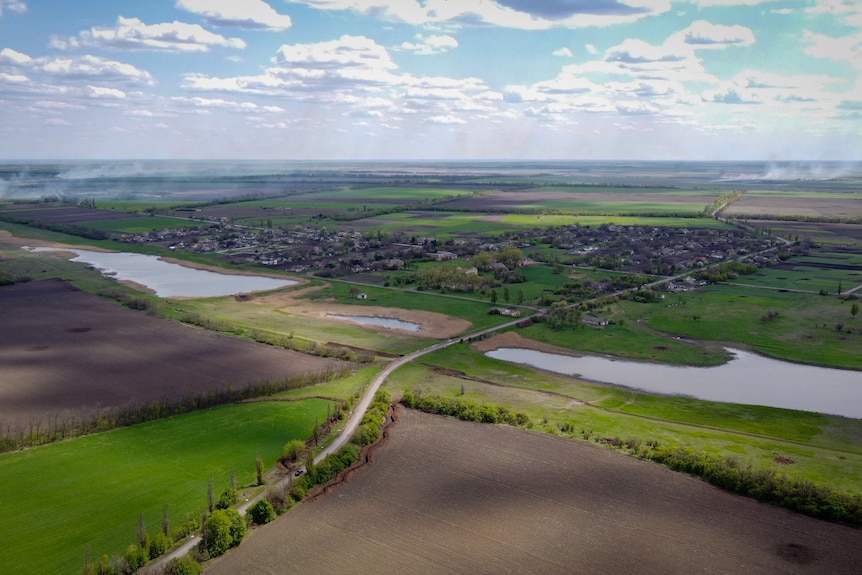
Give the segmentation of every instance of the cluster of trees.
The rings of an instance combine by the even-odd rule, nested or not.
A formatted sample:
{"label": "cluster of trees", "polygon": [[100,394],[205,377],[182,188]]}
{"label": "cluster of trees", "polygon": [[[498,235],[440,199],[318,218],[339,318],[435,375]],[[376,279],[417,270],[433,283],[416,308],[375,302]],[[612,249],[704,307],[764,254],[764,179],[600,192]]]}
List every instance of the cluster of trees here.
{"label": "cluster of trees", "polygon": [[480,275],[467,273],[467,270],[456,265],[450,263],[432,267],[424,272],[417,275],[416,282],[420,288],[438,289],[459,292],[472,292],[478,289],[485,281]]}
{"label": "cluster of trees", "polygon": [[696,279],[713,283],[723,282],[730,279],[734,279],[742,275],[749,275],[755,273],[758,269],[756,265],[737,262],[724,262],[714,267],[697,272],[693,274]]}
{"label": "cluster of trees", "polygon": [[435,394],[424,393],[419,387],[403,392],[401,403],[407,407],[430,413],[452,416],[462,420],[486,423],[500,423],[520,427],[531,427],[531,422],[528,416],[521,412],[515,412],[506,407],[473,402],[461,397],[447,397]]}

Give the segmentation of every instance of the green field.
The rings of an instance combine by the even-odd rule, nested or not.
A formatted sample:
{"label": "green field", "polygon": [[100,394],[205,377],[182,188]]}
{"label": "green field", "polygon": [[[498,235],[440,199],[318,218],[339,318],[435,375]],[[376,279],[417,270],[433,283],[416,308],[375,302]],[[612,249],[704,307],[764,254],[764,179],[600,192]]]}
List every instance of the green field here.
{"label": "green field", "polygon": [[138,217],[116,220],[85,222],[78,224],[89,228],[126,233],[141,233],[166,229],[170,229],[186,227],[201,227],[209,225],[205,222],[174,217],[160,216],[155,216],[151,217]]}
{"label": "green field", "polygon": [[731,229],[732,227],[720,221],[709,218],[695,217],[680,217],[662,216],[656,217],[617,215],[570,215],[548,214],[543,215],[509,214],[502,218],[503,223],[516,226],[558,226],[565,225],[598,226],[604,224],[610,224],[636,226],[675,227],[682,227],[720,229]]}
{"label": "green field", "polygon": [[160,529],[163,504],[168,503],[171,524],[176,526],[188,515],[195,517],[206,509],[208,481],[211,477],[216,495],[229,486],[234,472],[239,487],[254,485],[258,455],[271,468],[288,440],[308,438],[316,422],[324,421],[330,401],[317,399],[298,402],[268,402],[231,405],[0,456],[0,529],[5,543],[0,548],[0,573],[70,575],[81,572],[85,550],[96,560],[103,553],[120,555],[135,538],[140,513],[151,535]]}
{"label": "green field", "polygon": [[[654,304],[637,304],[626,302],[625,307],[632,319],[639,318],[651,328],[670,334],[706,341],[736,342],[748,345],[758,352],[775,358],[813,364],[862,370],[862,335],[858,331],[848,334],[846,328],[862,328],[862,318],[854,318],[851,313],[851,303],[834,297],[766,290],[727,285],[709,287],[701,292],[669,296],[670,302],[678,305],[671,306],[666,302]],[[761,319],[771,311],[779,314],[772,320]],[[835,328],[840,323],[846,329],[841,331]]]}
{"label": "green field", "polygon": [[301,194],[303,199],[316,198],[334,200],[343,200],[359,202],[363,200],[391,200],[395,203],[411,203],[430,200],[452,199],[473,194],[470,190],[412,187],[378,187],[339,189]]}

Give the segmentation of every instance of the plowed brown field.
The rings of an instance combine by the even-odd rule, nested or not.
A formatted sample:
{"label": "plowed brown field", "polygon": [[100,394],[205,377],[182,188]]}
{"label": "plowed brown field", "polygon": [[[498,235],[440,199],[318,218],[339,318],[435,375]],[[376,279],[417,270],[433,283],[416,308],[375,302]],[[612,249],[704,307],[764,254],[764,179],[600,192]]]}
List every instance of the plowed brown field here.
{"label": "plowed brown field", "polygon": [[232,385],[237,388],[262,379],[273,380],[327,370],[337,366],[337,362],[222,335],[151,317],[82,291],[59,279],[0,286],[0,425],[16,427],[38,420],[45,423],[72,413],[79,415],[95,408],[148,402],[171,398],[180,398]]}
{"label": "plowed brown field", "polygon": [[391,439],[378,449],[375,462],[324,497],[301,505],[267,526],[253,530],[248,539],[206,569],[207,575],[298,573],[405,574],[665,574],[699,573],[754,574],[858,574],[862,565],[862,532],[804,517],[720,491],[699,480],[589,444],[523,430],[465,422],[406,410],[391,431]]}

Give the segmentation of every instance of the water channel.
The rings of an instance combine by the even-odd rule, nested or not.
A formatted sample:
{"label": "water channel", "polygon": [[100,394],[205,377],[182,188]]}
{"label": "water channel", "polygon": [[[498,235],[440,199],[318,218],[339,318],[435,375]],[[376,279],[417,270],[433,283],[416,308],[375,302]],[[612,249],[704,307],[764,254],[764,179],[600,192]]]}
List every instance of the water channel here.
{"label": "water channel", "polygon": [[716,367],[692,367],[629,361],[596,356],[575,357],[520,348],[500,348],[485,354],[493,358],[531,366],[561,374],[663,394],[682,395],[705,400],[766,406],[839,415],[862,420],[862,372],[809,366],[784,362],[741,350],[729,349],[735,357],[727,363]]}
{"label": "water channel", "polygon": [[25,248],[31,251],[68,251],[78,255],[70,260],[88,264],[99,270],[105,275],[121,281],[130,281],[141,285],[154,291],[157,296],[165,298],[176,297],[213,297],[277,289],[297,284],[295,280],[273,278],[264,276],[237,274],[226,274],[192,268],[168,262],[156,256],[121,252],[101,252],[78,249],[40,248]]}
{"label": "water channel", "polygon": [[415,332],[419,331],[420,325],[416,323],[400,320],[393,318],[373,316],[362,316],[331,314],[326,314],[326,317],[359,323],[360,324],[387,328],[392,329],[397,329]]}

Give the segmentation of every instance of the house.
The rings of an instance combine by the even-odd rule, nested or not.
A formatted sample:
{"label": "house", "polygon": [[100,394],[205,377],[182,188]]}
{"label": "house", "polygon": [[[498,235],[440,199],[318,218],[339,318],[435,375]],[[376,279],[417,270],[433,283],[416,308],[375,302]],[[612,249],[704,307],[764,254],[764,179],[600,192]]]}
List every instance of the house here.
{"label": "house", "polygon": [[583,316],[580,322],[593,327],[603,327],[608,325],[608,320],[603,318],[599,318],[594,316]]}
{"label": "house", "polygon": [[359,292],[356,296],[357,299],[363,300],[367,299],[367,294],[363,292]]}

